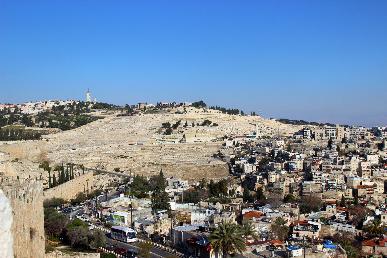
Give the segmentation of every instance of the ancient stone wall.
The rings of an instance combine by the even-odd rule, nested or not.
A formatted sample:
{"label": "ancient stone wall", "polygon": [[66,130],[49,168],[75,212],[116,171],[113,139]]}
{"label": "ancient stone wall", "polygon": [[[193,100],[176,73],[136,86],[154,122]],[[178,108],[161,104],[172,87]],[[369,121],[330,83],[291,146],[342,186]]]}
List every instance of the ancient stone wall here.
{"label": "ancient stone wall", "polygon": [[69,254],[57,251],[53,251],[55,252],[48,253],[46,254],[46,258],[100,258],[100,254],[98,253],[73,253]]}
{"label": "ancient stone wall", "polygon": [[47,155],[45,149],[46,142],[44,141],[30,140],[32,141],[21,141],[5,143],[0,143],[0,150],[11,155],[14,158],[31,160],[32,161],[36,161],[40,162],[47,159],[46,157]]}
{"label": "ancient stone wall", "polygon": [[11,230],[13,238],[13,250],[15,258],[29,258],[44,257],[45,253],[44,219],[43,202],[43,187],[41,181],[29,180],[15,180],[14,178],[2,177],[0,179],[0,188],[11,203],[13,219]]}
{"label": "ancient stone wall", "polygon": [[46,200],[54,198],[61,198],[67,201],[68,201],[75,198],[76,197],[78,193],[82,192],[86,193],[92,191],[94,186],[93,179],[93,172],[84,172],[86,173],[79,176],[77,176],[73,179],[67,182],[50,189],[45,190],[44,193],[44,200]]}
{"label": "ancient stone wall", "polygon": [[12,213],[12,208],[9,200],[4,194],[2,190],[0,188],[0,222],[1,220],[0,227],[0,257],[7,258],[13,258],[13,246],[12,225],[13,218]]}

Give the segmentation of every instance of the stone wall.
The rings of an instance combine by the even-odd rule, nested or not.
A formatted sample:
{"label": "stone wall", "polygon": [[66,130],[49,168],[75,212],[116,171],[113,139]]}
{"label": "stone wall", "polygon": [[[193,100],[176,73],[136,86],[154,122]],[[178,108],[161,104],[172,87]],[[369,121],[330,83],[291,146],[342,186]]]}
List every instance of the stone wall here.
{"label": "stone wall", "polygon": [[13,238],[13,250],[15,258],[31,258],[44,257],[45,253],[44,219],[43,202],[43,195],[42,197],[43,187],[41,181],[29,180],[16,180],[12,178],[4,177],[0,177],[0,188],[11,203],[13,219],[11,230]]}
{"label": "stone wall", "polygon": [[61,198],[67,201],[68,201],[75,198],[79,192],[89,192],[93,190],[94,184],[93,176],[93,172],[84,172],[86,173],[79,176],[78,176],[71,180],[67,182],[50,189],[45,190],[44,193],[44,200],[46,200],[54,198]]}
{"label": "stone wall", "polygon": [[12,208],[9,200],[4,194],[2,190],[0,188],[0,222],[1,220],[0,227],[0,257],[7,258],[13,258],[13,246],[12,225],[13,218],[12,213]]}
{"label": "stone wall", "polygon": [[46,258],[100,258],[100,254],[98,253],[73,253],[69,254],[57,251],[53,251],[55,252],[47,253],[45,257]]}
{"label": "stone wall", "polygon": [[4,142],[0,143],[0,151],[10,154],[13,158],[24,159],[41,162],[42,160],[46,160],[46,152],[45,148],[46,142],[44,141],[31,140],[29,141],[22,141],[8,142]]}

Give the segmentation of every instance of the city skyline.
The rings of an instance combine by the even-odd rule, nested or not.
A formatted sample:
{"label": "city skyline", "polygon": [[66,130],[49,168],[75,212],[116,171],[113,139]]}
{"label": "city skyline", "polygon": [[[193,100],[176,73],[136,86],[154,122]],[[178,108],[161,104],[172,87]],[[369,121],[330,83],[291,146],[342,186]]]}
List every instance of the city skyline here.
{"label": "city skyline", "polygon": [[158,3],[119,3],[110,5],[99,2],[48,2],[15,4],[10,1],[2,1],[0,5],[0,56],[0,102],[19,102],[49,99],[84,99],[84,92],[89,88],[99,101],[118,104],[165,101],[191,101],[203,100],[208,104],[242,109],[247,112],[256,111],[266,117],[300,119],[311,121],[374,126],[387,125],[387,33],[386,2],[363,3],[359,1],[328,2],[266,3],[247,2],[243,5],[229,2],[174,2],[169,5]]}

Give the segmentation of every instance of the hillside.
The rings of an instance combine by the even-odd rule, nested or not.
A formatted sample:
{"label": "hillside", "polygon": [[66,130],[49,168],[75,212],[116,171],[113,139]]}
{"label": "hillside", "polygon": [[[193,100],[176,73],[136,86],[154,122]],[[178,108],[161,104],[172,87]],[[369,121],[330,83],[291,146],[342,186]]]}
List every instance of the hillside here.
{"label": "hillside", "polygon": [[[223,142],[223,136],[239,136],[253,133],[257,127],[259,135],[290,134],[299,129],[299,126],[288,125],[256,116],[240,116],[224,114],[218,111],[192,108],[183,110],[172,109],[164,113],[152,114],[141,114],[133,116],[118,116],[114,114],[75,129],[45,136],[39,141],[31,141],[0,146],[0,151],[10,152],[12,156],[33,161],[39,161],[45,158],[54,163],[70,162],[87,166],[103,168],[110,170],[117,169],[138,174],[151,175],[162,169],[169,176],[176,176],[187,179],[214,178],[220,178],[226,176],[228,172],[227,164],[219,159],[213,158],[213,154],[217,153]],[[165,129],[170,126],[169,132]]]}

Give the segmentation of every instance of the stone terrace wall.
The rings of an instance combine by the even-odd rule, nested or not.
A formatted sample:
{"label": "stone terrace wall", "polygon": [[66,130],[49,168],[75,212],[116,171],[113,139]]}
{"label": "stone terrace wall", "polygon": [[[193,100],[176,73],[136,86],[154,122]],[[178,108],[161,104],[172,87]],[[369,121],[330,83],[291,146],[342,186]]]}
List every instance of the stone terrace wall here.
{"label": "stone terrace wall", "polygon": [[0,177],[0,187],[3,191],[5,195],[9,200],[11,204],[13,217],[12,229],[14,256],[16,258],[31,258],[44,257],[45,253],[44,219],[42,188],[43,187],[41,181],[27,180],[16,180],[12,178],[4,177]]}
{"label": "stone terrace wall", "polygon": [[67,182],[57,186],[53,188],[48,189],[44,191],[44,200],[47,200],[55,197],[56,198],[61,198],[67,201],[68,201],[75,198],[79,192],[87,192],[93,190],[94,183],[93,182],[93,172],[85,172],[85,174],[78,176],[71,180]]}

